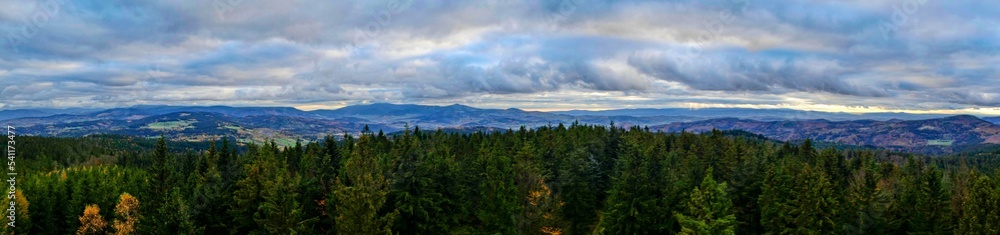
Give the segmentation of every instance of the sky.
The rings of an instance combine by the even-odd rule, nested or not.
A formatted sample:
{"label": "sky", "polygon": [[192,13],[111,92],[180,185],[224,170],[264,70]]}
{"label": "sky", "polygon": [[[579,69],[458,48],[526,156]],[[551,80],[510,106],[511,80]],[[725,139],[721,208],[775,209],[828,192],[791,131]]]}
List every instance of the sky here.
{"label": "sky", "polygon": [[497,0],[473,1],[409,0],[343,1],[339,0],[223,0],[183,1],[67,0],[15,0],[0,2],[0,109],[47,108],[105,108],[149,104],[186,105],[288,106],[307,110],[336,108],[347,105],[385,102],[442,105],[457,103],[486,108],[519,108],[531,110],[705,107],[780,108],[826,111],[1000,114],[1000,2],[992,0],[841,0],[837,1],[765,0],[607,1],[597,0]]}

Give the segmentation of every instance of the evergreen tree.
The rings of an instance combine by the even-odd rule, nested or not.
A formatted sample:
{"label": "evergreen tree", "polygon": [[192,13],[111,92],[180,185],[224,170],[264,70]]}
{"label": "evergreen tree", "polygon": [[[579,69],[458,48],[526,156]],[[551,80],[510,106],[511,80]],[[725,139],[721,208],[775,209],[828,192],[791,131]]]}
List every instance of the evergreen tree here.
{"label": "evergreen tree", "polygon": [[337,186],[334,194],[337,198],[336,205],[337,215],[336,219],[337,231],[341,234],[392,234],[390,227],[398,212],[380,214],[379,210],[383,207],[390,189],[388,181],[383,174],[382,169],[377,160],[370,142],[372,137],[369,133],[360,137],[357,150],[353,151],[345,166],[345,177],[337,182]]}
{"label": "evergreen tree", "polygon": [[552,192],[546,184],[546,181],[542,175],[541,170],[536,164],[534,149],[529,142],[523,141],[520,148],[515,155],[515,177],[514,181],[518,189],[518,194],[521,199],[520,204],[521,212],[516,218],[516,225],[518,234],[546,234],[561,233],[565,226],[561,219],[561,210],[563,203]]}
{"label": "evergreen tree", "polygon": [[229,203],[232,199],[228,197],[228,193],[225,189],[224,180],[217,166],[215,161],[205,161],[206,167],[204,171],[193,175],[194,179],[193,193],[191,197],[191,208],[194,219],[202,224],[207,233],[217,233],[228,232],[226,228],[228,221],[227,211]]}
{"label": "evergreen tree", "polygon": [[658,163],[649,158],[641,141],[638,128],[633,128],[629,137],[625,138],[616,166],[615,175],[612,179],[612,186],[610,191],[602,224],[603,230],[617,234],[653,234],[668,233],[673,222],[669,220],[671,214],[668,209],[661,205],[661,198],[653,168]]}
{"label": "evergreen tree", "polygon": [[158,229],[163,233],[169,233],[167,232],[186,234],[199,234],[204,233],[204,226],[200,226],[197,221],[194,220],[194,215],[189,202],[180,194],[181,190],[175,186],[167,196],[167,200],[157,213],[158,215],[162,216],[161,223],[156,225],[156,229]]}
{"label": "evergreen tree", "polygon": [[482,232],[489,233],[514,234],[516,230],[516,215],[520,213],[517,187],[514,182],[515,178],[512,159],[498,147],[482,143],[477,159],[478,170],[480,182],[477,188],[479,192],[475,215],[482,225]]}
{"label": "evergreen tree", "polygon": [[[170,222],[165,220],[167,216],[161,212],[169,210],[164,205],[170,192],[171,184],[170,180],[173,176],[169,173],[173,171],[168,163],[168,148],[166,142],[165,137],[162,133],[159,140],[158,140],[153,153],[153,164],[150,170],[152,174],[150,181],[152,191],[149,193],[152,197],[148,209],[153,220],[149,228],[163,228]],[[154,234],[164,234],[169,232],[162,230],[149,231]]]}
{"label": "evergreen tree", "polygon": [[833,198],[833,191],[831,183],[824,173],[807,164],[800,163],[790,158],[789,161],[781,165],[774,171],[769,171],[764,183],[765,186],[759,200],[762,208],[762,222],[768,233],[785,234],[822,233],[833,233],[835,224],[837,203]]}
{"label": "evergreen tree", "polygon": [[324,179],[331,176],[326,175],[324,169],[330,167],[323,164],[325,155],[317,150],[318,145],[314,144],[309,144],[301,162],[302,171],[299,177],[298,184],[296,189],[299,193],[299,201],[302,207],[301,217],[305,226],[310,229],[312,233],[319,234],[325,234],[331,231],[333,227],[331,213],[328,209],[328,197],[332,190],[332,186],[327,186],[323,184]]}
{"label": "evergreen tree", "polygon": [[262,198],[263,200],[259,207],[261,211],[259,216],[255,216],[255,220],[260,224],[268,234],[290,234],[307,233],[305,223],[301,218],[302,214],[302,208],[298,200],[298,194],[296,188],[299,178],[298,176],[289,176],[286,170],[278,167],[278,172],[275,173],[273,178],[265,182],[263,186]]}
{"label": "evergreen tree", "polygon": [[398,157],[399,163],[394,172],[395,179],[392,186],[394,190],[390,195],[391,200],[400,214],[394,230],[404,234],[424,234],[447,231],[449,228],[444,220],[444,212],[439,206],[442,202],[443,195],[434,181],[433,174],[440,174],[427,161],[426,157],[421,148],[423,143],[407,130],[403,135],[394,146],[393,155]]}
{"label": "evergreen tree", "polygon": [[950,208],[948,208],[948,195],[946,190],[943,185],[943,179],[942,172],[935,166],[928,166],[923,172],[919,180],[918,193],[914,205],[912,205],[915,210],[909,222],[913,226],[911,232],[918,234],[936,234],[949,233],[951,228],[949,225],[948,216]]}
{"label": "evergreen tree", "polygon": [[997,206],[1000,199],[997,194],[997,190],[992,180],[986,176],[981,176],[977,177],[973,173],[975,179],[969,187],[968,198],[965,202],[962,216],[959,220],[958,227],[956,233],[963,234],[1000,234],[1000,207]]}
{"label": "evergreen tree", "polygon": [[[259,206],[264,200],[263,195],[265,190],[264,186],[270,178],[274,176],[273,172],[277,169],[277,159],[274,152],[273,144],[269,143],[261,147],[259,151],[254,153],[252,162],[243,168],[244,178],[240,179],[236,184],[236,190],[233,195],[233,203],[229,209],[229,214],[233,217],[234,223],[231,227],[232,233],[239,234],[263,234],[267,232],[259,225],[255,219],[261,215],[261,210]],[[256,149],[252,145],[250,149]]]}
{"label": "evergreen tree", "polygon": [[822,171],[807,165],[803,167],[796,178],[794,200],[795,207],[789,213],[795,216],[793,220],[796,227],[795,233],[830,233],[834,232],[838,202],[834,198],[834,193],[832,185],[826,175]]}
{"label": "evergreen tree", "polygon": [[691,192],[687,207],[684,213],[676,213],[675,215],[681,226],[681,230],[680,234],[735,234],[736,224],[735,216],[732,212],[732,203],[726,192],[726,183],[716,183],[711,174],[712,169],[710,168],[700,186],[696,188]]}
{"label": "evergreen tree", "polygon": [[890,232],[886,215],[890,202],[890,193],[886,191],[886,186],[880,187],[878,176],[872,171],[868,169],[859,169],[853,175],[849,183],[849,187],[847,193],[841,227],[843,233],[850,234],[884,234]]}
{"label": "evergreen tree", "polygon": [[570,154],[565,164],[560,169],[560,178],[552,180],[559,184],[552,184],[554,190],[560,190],[557,197],[561,199],[559,209],[562,213],[561,217],[569,224],[567,234],[587,234],[593,231],[599,215],[598,209],[605,202],[601,200],[602,191],[601,163],[592,161],[585,150],[580,148],[575,148]]}

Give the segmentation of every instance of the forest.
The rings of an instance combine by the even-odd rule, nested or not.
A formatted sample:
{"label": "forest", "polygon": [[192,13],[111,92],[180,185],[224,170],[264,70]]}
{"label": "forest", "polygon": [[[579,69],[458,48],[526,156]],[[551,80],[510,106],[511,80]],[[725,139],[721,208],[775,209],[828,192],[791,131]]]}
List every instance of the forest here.
{"label": "forest", "polygon": [[775,141],[744,132],[665,133],[639,128],[575,124],[502,131],[463,133],[414,129],[391,134],[367,130],[356,136],[331,133],[325,140],[280,148],[275,143],[243,144],[226,137],[209,143],[174,142],[159,138],[96,136],[69,138],[18,136],[18,165],[21,173],[17,196],[17,227],[4,227],[3,234],[18,234],[1000,234],[1000,175],[997,170],[1000,148],[986,148],[948,156],[926,156],[865,149],[819,149],[809,140],[795,144]]}

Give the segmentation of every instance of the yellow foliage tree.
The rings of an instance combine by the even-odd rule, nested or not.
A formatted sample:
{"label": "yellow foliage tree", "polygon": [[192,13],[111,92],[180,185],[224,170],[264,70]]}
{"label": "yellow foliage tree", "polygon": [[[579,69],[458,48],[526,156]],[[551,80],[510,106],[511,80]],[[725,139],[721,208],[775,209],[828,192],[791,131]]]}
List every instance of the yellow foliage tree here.
{"label": "yellow foliage tree", "polygon": [[119,235],[134,234],[136,225],[138,223],[139,201],[127,192],[121,194],[119,202],[114,210],[117,217],[113,223],[114,234]]}
{"label": "yellow foliage tree", "polygon": [[[30,218],[28,213],[29,203],[20,189],[15,191],[16,215],[14,225],[16,227],[10,227],[10,221],[4,218],[4,223],[0,230],[0,234],[26,234],[30,226]],[[2,204],[6,207],[6,205],[10,205],[10,199],[4,196]]]}
{"label": "yellow foliage tree", "polygon": [[79,219],[81,224],[76,234],[78,235],[97,234],[103,234],[104,230],[108,223],[103,219],[99,213],[100,211],[99,207],[96,204],[86,205],[83,215]]}

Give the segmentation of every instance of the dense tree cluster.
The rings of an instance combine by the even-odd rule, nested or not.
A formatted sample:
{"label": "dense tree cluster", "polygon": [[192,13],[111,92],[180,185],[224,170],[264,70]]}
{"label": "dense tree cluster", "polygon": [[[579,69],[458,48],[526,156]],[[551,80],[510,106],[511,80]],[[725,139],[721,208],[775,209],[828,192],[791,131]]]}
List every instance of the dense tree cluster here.
{"label": "dense tree cluster", "polygon": [[[280,148],[273,143],[238,148],[227,139],[212,143],[203,151],[184,151],[163,139],[139,145],[101,139],[74,140],[26,137],[23,162],[40,161],[32,164],[17,198],[25,207],[16,229],[21,234],[673,234],[904,234],[996,234],[1000,225],[1000,187],[991,165],[980,166],[976,157],[929,158],[863,150],[816,150],[809,140],[796,146],[738,132],[660,133],[636,127],[628,129],[574,124],[495,132],[457,133],[413,130],[391,135],[365,131],[359,136],[328,137],[323,141]],[[980,150],[988,157],[995,157],[1000,151]]]}

